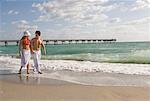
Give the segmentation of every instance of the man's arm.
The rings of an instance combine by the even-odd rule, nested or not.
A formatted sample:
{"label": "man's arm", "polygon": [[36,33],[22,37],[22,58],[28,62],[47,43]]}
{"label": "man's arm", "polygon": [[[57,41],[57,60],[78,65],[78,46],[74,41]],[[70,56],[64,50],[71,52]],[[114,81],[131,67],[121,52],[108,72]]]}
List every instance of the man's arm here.
{"label": "man's arm", "polygon": [[42,43],[41,44],[44,51],[44,55],[46,55],[46,49],[44,44],[42,40]]}

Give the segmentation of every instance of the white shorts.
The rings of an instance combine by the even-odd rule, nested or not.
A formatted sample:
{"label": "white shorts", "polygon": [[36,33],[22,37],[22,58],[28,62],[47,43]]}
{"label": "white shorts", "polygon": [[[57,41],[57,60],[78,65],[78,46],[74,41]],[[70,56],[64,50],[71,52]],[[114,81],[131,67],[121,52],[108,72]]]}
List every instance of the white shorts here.
{"label": "white shorts", "polygon": [[30,50],[26,50],[24,48],[21,52],[20,50],[21,54],[21,66],[26,67],[27,65],[28,64],[29,64],[30,59],[31,55]]}

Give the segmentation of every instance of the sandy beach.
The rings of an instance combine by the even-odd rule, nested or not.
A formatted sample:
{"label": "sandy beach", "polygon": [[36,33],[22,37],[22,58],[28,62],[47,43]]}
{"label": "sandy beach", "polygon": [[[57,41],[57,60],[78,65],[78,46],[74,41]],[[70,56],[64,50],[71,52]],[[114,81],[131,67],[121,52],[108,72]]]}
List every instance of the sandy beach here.
{"label": "sandy beach", "polygon": [[38,85],[24,84],[15,83],[7,81],[1,80],[0,83],[1,87],[0,88],[0,97],[1,101],[149,101],[150,97],[150,87],[135,87],[121,86],[123,87],[117,86],[90,86],[80,85],[68,83],[64,84],[63,82],[61,85],[42,84]]}

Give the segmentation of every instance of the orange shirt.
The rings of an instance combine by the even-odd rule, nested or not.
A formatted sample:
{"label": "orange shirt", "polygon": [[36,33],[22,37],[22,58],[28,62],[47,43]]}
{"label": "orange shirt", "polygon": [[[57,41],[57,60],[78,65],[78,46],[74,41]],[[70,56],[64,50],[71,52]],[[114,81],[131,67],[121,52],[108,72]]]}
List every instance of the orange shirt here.
{"label": "orange shirt", "polygon": [[30,41],[28,37],[24,39],[23,42],[25,45],[30,45]]}
{"label": "orange shirt", "polygon": [[21,40],[21,42],[22,48],[28,50],[30,49],[30,41],[28,37],[27,37]]}

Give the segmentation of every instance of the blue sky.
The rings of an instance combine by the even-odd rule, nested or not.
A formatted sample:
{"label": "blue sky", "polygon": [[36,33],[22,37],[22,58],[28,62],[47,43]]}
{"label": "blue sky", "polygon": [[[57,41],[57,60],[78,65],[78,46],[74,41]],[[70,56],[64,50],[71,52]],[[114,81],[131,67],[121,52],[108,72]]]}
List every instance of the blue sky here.
{"label": "blue sky", "polygon": [[115,38],[119,41],[150,41],[150,0],[0,0],[0,39],[19,39],[22,35],[23,31],[28,30],[32,33],[33,38],[35,30],[41,30],[43,39],[63,39],[70,38],[74,39],[95,38]]}

